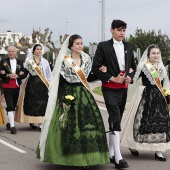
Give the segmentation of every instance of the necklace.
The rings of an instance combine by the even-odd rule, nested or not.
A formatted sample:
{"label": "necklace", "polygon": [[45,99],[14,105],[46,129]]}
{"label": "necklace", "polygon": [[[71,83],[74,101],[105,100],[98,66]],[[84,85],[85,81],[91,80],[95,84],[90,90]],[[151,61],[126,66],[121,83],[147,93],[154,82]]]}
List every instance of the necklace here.
{"label": "necklace", "polygon": [[38,63],[36,60],[34,55],[33,57],[35,62],[39,67],[40,63],[41,60],[40,59]]}

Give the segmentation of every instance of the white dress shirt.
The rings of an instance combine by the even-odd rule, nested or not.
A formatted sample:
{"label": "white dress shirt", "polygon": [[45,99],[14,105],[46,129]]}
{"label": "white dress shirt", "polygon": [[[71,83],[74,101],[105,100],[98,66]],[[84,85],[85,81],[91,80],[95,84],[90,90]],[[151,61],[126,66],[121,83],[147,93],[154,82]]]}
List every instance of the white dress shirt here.
{"label": "white dress shirt", "polygon": [[114,39],[113,38],[113,43],[114,41],[113,46],[115,50],[118,62],[120,70],[123,71],[125,70],[125,58],[124,47],[124,43],[123,45],[122,41],[118,41]]}
{"label": "white dress shirt", "polygon": [[14,73],[16,72],[17,61],[14,57],[14,59],[10,59],[11,70],[13,74]]}
{"label": "white dress shirt", "polygon": [[[10,61],[11,69],[12,73],[16,73],[17,61],[15,57],[14,59],[10,59]],[[19,86],[17,80],[16,78],[16,85]]]}

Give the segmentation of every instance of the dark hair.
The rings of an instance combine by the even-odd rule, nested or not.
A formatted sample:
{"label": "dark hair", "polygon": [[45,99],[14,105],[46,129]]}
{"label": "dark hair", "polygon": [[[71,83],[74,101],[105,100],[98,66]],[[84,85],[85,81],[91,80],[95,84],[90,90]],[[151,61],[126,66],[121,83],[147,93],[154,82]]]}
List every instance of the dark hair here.
{"label": "dark hair", "polygon": [[33,51],[32,52],[33,54],[36,49],[36,47],[41,46],[42,48],[42,45],[40,44],[35,44],[33,48]]}
{"label": "dark hair", "polygon": [[150,45],[148,48],[147,55],[148,59],[151,51],[151,49],[155,48],[159,49],[159,47],[157,45],[153,44],[154,45]]}
{"label": "dark hair", "polygon": [[113,20],[111,24],[111,28],[113,29],[118,28],[125,28],[126,30],[127,26],[127,23],[123,22],[125,21],[119,20]]}
{"label": "dark hair", "polygon": [[76,34],[72,35],[71,35],[69,39],[69,43],[68,48],[71,49],[71,47],[72,47],[75,40],[78,39],[82,39],[82,37],[80,35]]}

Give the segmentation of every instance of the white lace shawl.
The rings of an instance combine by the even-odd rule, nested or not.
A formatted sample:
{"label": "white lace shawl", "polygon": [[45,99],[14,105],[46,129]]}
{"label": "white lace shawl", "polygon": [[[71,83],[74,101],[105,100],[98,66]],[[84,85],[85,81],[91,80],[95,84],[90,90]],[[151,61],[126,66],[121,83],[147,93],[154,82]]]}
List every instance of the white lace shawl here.
{"label": "white lace shawl", "polygon": [[[152,76],[146,66],[144,65],[142,69],[142,70],[152,85],[156,85],[156,84]],[[158,73],[160,81],[163,81],[164,79],[164,73],[162,68],[159,68],[158,71]]]}
{"label": "white lace shawl", "polygon": [[[49,63],[45,58],[42,57],[44,56],[41,56],[40,65],[38,66],[41,70],[43,74],[48,81],[49,82],[51,81],[52,75]],[[33,55],[32,53],[34,45],[29,52],[27,57],[24,63],[24,66],[29,72],[32,76],[36,76],[37,75],[36,71],[32,69],[32,67],[29,63],[29,61],[28,63],[29,59],[33,59]],[[41,45],[43,49],[43,45],[41,43]]]}
{"label": "white lace shawl", "polygon": [[[61,67],[61,69],[60,74],[65,78],[67,82],[72,83],[76,83],[81,82],[81,81],[76,74],[68,65],[65,61],[63,61]],[[90,72],[92,65],[92,63],[89,55],[88,55],[82,51],[81,53],[82,59],[82,63],[81,68],[84,73],[85,77],[87,78]]]}
{"label": "white lace shawl", "polygon": [[[148,50],[148,49],[151,45],[145,50],[145,51],[142,56],[137,67],[135,75],[133,81],[136,82],[139,78],[141,71],[143,71],[145,75],[146,75],[148,79],[151,83],[153,85],[155,85],[155,83],[149,72],[147,70],[145,66],[144,65],[148,60],[147,54]],[[158,63],[158,71],[159,77],[162,82],[163,79],[163,87],[165,90],[170,89],[170,84],[166,69],[164,65],[163,64],[161,54],[160,55]],[[139,82],[141,82],[140,80]]]}

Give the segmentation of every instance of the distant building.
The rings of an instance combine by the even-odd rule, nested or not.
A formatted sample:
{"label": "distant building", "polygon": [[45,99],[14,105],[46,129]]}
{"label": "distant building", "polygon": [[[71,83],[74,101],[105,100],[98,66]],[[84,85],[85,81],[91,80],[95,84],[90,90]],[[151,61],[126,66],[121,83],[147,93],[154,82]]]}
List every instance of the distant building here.
{"label": "distant building", "polygon": [[[5,36],[6,40],[5,38],[5,44],[8,46],[14,44],[13,39],[14,34],[15,36],[15,40],[18,44],[19,46],[19,39],[24,36],[25,37],[31,38],[30,39],[30,43],[32,43],[32,37],[30,36],[26,36],[22,33],[18,32],[17,33],[9,31],[5,32],[7,33],[0,33],[0,42],[2,45],[2,42]],[[0,51],[0,57],[2,58],[6,58],[7,56],[7,52],[3,47]],[[24,61],[26,56],[25,55],[23,52],[20,52],[20,56],[19,54],[18,59],[19,59]]]}

